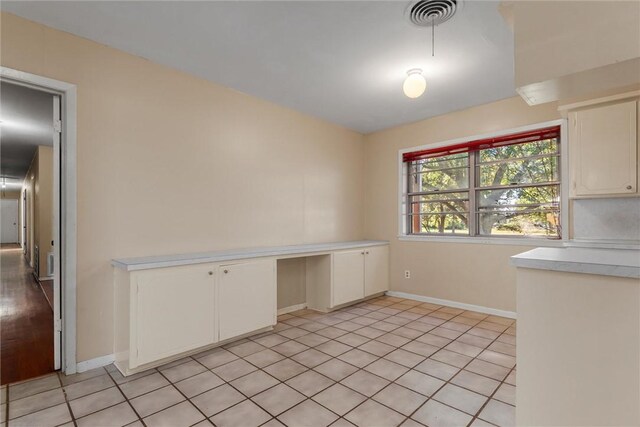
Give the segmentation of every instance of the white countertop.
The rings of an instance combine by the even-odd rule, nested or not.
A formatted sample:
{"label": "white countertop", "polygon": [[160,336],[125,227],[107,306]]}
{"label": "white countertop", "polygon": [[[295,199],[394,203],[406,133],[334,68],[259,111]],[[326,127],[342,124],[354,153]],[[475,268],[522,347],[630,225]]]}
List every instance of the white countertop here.
{"label": "white countertop", "polygon": [[544,247],[534,249],[511,257],[511,263],[517,267],[526,268],[601,275],[634,278],[640,278],[640,250],[614,249],[602,249],[571,247],[565,248]]}
{"label": "white countertop", "polygon": [[317,255],[337,250],[352,249],[383,245],[388,245],[388,241],[365,240],[359,241],[339,242],[272,247],[239,249],[209,252],[160,256],[114,259],[110,262],[113,266],[129,271],[205,263],[213,263],[262,257],[289,257],[293,255]]}

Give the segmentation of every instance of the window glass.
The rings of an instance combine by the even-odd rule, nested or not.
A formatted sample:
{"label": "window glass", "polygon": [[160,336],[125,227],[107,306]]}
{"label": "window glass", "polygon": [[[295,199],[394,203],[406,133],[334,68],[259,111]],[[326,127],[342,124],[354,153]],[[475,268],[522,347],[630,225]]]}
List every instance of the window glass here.
{"label": "window glass", "polygon": [[560,212],[560,155],[558,137],[541,140],[500,146],[438,157],[409,161],[406,169],[408,210],[406,216],[408,234],[487,236],[520,236],[553,238],[558,239],[561,235]]}

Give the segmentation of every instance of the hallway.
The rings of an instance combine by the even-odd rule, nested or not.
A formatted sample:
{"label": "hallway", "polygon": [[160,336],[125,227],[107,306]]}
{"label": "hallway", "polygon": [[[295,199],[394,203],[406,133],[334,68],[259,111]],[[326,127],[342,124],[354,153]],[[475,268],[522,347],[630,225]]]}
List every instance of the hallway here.
{"label": "hallway", "polygon": [[46,374],[54,370],[53,337],[53,313],[42,289],[32,275],[32,270],[25,261],[19,245],[3,245],[0,251],[1,272],[0,297],[0,368],[2,385]]}

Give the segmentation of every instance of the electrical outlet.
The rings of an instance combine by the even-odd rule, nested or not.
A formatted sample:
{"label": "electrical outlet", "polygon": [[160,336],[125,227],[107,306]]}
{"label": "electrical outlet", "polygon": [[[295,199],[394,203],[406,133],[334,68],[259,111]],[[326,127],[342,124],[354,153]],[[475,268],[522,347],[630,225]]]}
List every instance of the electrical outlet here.
{"label": "electrical outlet", "polygon": [[410,279],[411,275],[409,270],[405,270],[404,273],[405,280],[406,279]]}

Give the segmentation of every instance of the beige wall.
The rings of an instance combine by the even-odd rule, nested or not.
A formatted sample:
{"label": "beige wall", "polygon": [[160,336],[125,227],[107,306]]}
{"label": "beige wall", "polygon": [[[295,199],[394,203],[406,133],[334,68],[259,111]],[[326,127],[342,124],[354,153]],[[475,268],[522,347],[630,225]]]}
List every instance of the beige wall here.
{"label": "beige wall", "polygon": [[639,426],[640,422],[640,285],[639,279],[518,268],[517,287],[518,291],[517,386],[516,405],[516,426]]}
{"label": "beige wall", "polygon": [[614,90],[622,91],[624,87],[640,84],[640,1],[537,1],[503,1],[501,10],[514,29],[515,49],[515,82],[519,92],[531,105],[577,97],[595,97],[603,91]]}
{"label": "beige wall", "polygon": [[280,309],[306,303],[306,258],[293,258],[289,259],[277,260],[277,308]]}
{"label": "beige wall", "polygon": [[[391,244],[390,253],[390,285],[392,290],[511,311],[516,310],[515,289],[515,270],[507,264],[509,256],[525,251],[528,247],[494,244],[488,245],[433,242],[407,242],[398,240],[398,150],[411,147],[539,123],[560,118],[555,104],[529,107],[519,96],[375,133],[366,136],[365,208],[367,213],[365,220],[365,233],[368,238],[389,240]],[[404,279],[403,270],[411,270],[411,279]]]}
{"label": "beige wall", "polygon": [[113,353],[113,317],[112,258],[204,251],[217,249],[362,239],[364,147],[362,135],[63,32],[54,30],[5,13],[1,17],[1,65],[76,84],[78,97],[78,190],[77,359],[81,361]]}
{"label": "beige wall", "polygon": [[1,191],[0,194],[0,199],[12,199],[10,200],[20,199],[21,192],[19,191]]}
{"label": "beige wall", "polygon": [[515,78],[517,87],[552,79],[629,60],[640,57],[640,2],[635,1],[527,1],[513,1],[513,10],[515,45]]}
{"label": "beige wall", "polygon": [[47,253],[54,251],[50,241],[54,238],[52,229],[53,201],[53,148],[46,146],[39,146],[35,153],[25,179],[23,188],[27,190],[27,231],[28,249],[26,256],[30,265],[34,267],[35,244],[39,249],[39,261],[37,274],[41,279],[47,276]]}

